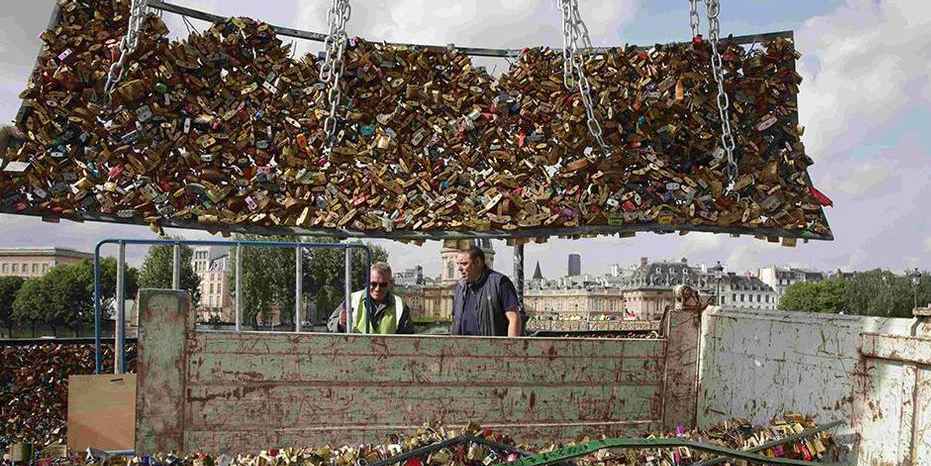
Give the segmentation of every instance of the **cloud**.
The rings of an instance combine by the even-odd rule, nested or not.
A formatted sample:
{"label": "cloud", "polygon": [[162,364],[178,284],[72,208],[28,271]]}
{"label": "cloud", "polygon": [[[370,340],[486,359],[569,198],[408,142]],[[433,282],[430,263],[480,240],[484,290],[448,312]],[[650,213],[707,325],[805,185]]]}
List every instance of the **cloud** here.
{"label": "cloud", "polygon": [[[366,3],[365,8],[355,4],[347,28],[348,34],[372,40],[420,44],[443,45],[454,43],[458,45],[494,48],[516,48],[540,45],[561,46],[562,42],[559,11],[554,1],[519,0],[494,3],[492,8],[488,1],[466,0],[451,2],[433,2],[426,0],[373,0]],[[588,27],[594,45],[616,45],[620,43],[620,26],[634,19],[643,0],[595,0],[581,3],[581,13]],[[326,31],[327,2],[302,2],[298,15],[305,28],[318,31]]]}
{"label": "cloud", "polygon": [[905,113],[927,106],[931,98],[928,82],[931,77],[931,34],[926,33],[931,27],[931,2],[916,0],[893,2],[879,2],[871,0],[850,0],[830,14],[809,19],[797,33],[798,47],[808,57],[800,63],[799,71],[803,78],[800,96],[800,119],[806,130],[805,142],[814,159],[827,159],[842,154],[875,137],[891,126]]}
{"label": "cloud", "polygon": [[897,163],[890,159],[878,159],[856,164],[849,162],[854,166],[845,171],[830,174],[824,178],[823,186],[830,192],[846,194],[851,202],[852,201],[878,195],[882,192],[891,190],[901,185],[901,176],[897,174]]}

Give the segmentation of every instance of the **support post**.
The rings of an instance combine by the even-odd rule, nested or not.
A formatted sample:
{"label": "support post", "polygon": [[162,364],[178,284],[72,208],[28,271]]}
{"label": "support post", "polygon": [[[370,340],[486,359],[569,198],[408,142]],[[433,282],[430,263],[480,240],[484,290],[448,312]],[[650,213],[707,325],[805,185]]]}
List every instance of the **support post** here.
{"label": "support post", "polygon": [[514,282],[520,306],[523,307],[524,289],[524,244],[516,239],[513,247],[514,251],[513,258]]}
{"label": "support post", "polygon": [[242,245],[237,243],[236,248],[235,271],[235,332],[241,332],[242,305],[242,283],[241,279],[242,273]]}
{"label": "support post", "polygon": [[181,245],[176,243],[173,247],[172,277],[172,288],[176,290],[181,289]]}
{"label": "support post", "polygon": [[351,301],[352,285],[351,280],[352,276],[351,253],[351,249],[347,247],[345,250],[345,275],[344,302],[347,316],[346,327],[346,333],[351,333],[352,326],[354,321],[353,318],[353,311]]}
{"label": "support post", "polygon": [[302,247],[297,247],[295,250],[295,307],[294,311],[295,327],[295,332],[301,332],[302,306],[302,284],[303,274]]}
{"label": "support post", "polygon": [[115,324],[114,357],[114,374],[121,374],[125,372],[125,357],[124,353],[125,339],[125,243],[120,241],[119,246],[116,280],[116,307],[117,316]]}

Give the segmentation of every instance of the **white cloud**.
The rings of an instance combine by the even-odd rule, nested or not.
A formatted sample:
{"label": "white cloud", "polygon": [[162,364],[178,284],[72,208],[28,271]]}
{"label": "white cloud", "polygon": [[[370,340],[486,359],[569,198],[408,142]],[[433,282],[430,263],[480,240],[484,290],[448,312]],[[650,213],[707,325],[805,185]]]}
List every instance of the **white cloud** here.
{"label": "white cloud", "polygon": [[809,57],[800,63],[799,72],[804,77],[800,97],[800,118],[806,129],[805,143],[814,158],[827,159],[850,150],[873,138],[905,112],[925,106],[931,101],[928,83],[931,78],[931,24],[931,2],[920,0],[892,2],[877,2],[870,0],[848,0],[846,4],[828,15],[809,19],[797,33],[798,48]]}
{"label": "white cloud", "polygon": [[895,161],[887,158],[873,161],[869,161],[855,165],[847,170],[842,172],[832,173],[825,177],[823,183],[826,190],[833,193],[840,193],[850,196],[850,200],[856,200],[875,194],[884,188],[893,188],[900,184],[894,182],[900,178],[896,173],[897,167]]}

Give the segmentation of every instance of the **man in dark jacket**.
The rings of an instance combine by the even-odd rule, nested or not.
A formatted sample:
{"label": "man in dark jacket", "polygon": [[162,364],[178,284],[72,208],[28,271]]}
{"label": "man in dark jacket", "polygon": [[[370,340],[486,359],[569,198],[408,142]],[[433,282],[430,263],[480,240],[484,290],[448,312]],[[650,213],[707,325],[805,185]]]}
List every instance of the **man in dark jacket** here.
{"label": "man in dark jacket", "polygon": [[505,336],[520,336],[522,332],[521,308],[514,285],[508,277],[487,267],[483,251],[475,245],[460,253],[457,259],[458,269],[462,277],[455,290],[453,301],[453,322],[449,332],[454,335]]}

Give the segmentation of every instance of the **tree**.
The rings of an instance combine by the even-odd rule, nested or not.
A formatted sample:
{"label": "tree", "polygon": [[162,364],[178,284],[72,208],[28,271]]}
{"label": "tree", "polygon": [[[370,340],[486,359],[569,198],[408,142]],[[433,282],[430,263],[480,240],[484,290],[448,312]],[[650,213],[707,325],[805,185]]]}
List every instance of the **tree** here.
{"label": "tree", "polygon": [[[149,250],[138,275],[138,285],[142,288],[155,288],[168,289],[172,288],[173,264],[173,245],[152,245]],[[180,288],[190,292],[192,303],[199,303],[200,291],[199,287],[200,277],[194,272],[191,261],[193,252],[190,247],[181,245],[181,273]]]}
{"label": "tree", "polygon": [[20,277],[8,276],[10,277],[0,277],[0,323],[7,328],[9,337],[12,337],[12,329],[15,321],[13,318],[13,303],[17,293],[22,286],[24,280]]}
{"label": "tree", "polygon": [[[255,325],[260,321],[267,322],[275,309],[279,309],[282,323],[293,323],[295,262],[294,250],[289,248],[243,247],[242,272],[243,322]],[[317,249],[305,248],[302,255],[303,269],[302,291],[305,298],[311,296],[319,313],[328,315],[344,298],[344,251],[339,249]],[[368,275],[365,265],[365,255],[363,251],[354,249],[352,253],[352,279],[353,289],[363,288]],[[239,240],[294,241],[291,237],[264,237],[252,235],[236,235]],[[372,261],[387,261],[388,253],[381,247],[367,244],[372,252]],[[333,243],[338,241],[331,238],[319,237],[309,237],[298,240],[307,243]],[[230,266],[228,274],[231,290],[235,290],[235,266]],[[231,264],[235,264],[236,254],[235,248],[230,254]]]}
{"label": "tree", "polygon": [[[92,261],[87,260],[69,266],[68,272],[72,280],[76,282],[78,287],[84,288],[80,295],[80,300],[75,302],[76,306],[76,313],[71,323],[77,334],[79,328],[82,324],[94,322],[94,305],[93,301],[94,289],[94,274]],[[101,318],[106,320],[109,310],[114,308],[116,301],[116,288],[117,260],[111,257],[101,259],[100,264],[101,300]],[[134,299],[138,289],[138,270],[126,264],[124,272],[124,287],[126,299]]]}
{"label": "tree", "polygon": [[[820,282],[803,282],[794,284],[787,288],[779,304],[780,310],[844,313],[854,315],[907,318],[912,317],[916,290],[912,285],[910,277],[893,273],[887,270],[876,269],[871,271],[859,272],[846,278],[840,277],[831,278]],[[917,288],[917,299],[920,306],[931,301],[931,275],[924,273]]]}
{"label": "tree", "polygon": [[32,328],[33,337],[35,337],[37,323],[45,321],[46,315],[46,307],[52,300],[52,293],[49,284],[50,282],[43,277],[26,279],[17,293],[13,303],[13,319],[18,322],[23,323],[29,323]]}
{"label": "tree", "polygon": [[819,282],[802,282],[794,284],[787,288],[779,303],[779,309],[785,311],[803,311],[823,313],[837,313],[845,309],[845,284],[843,280],[833,279],[829,279]]}

